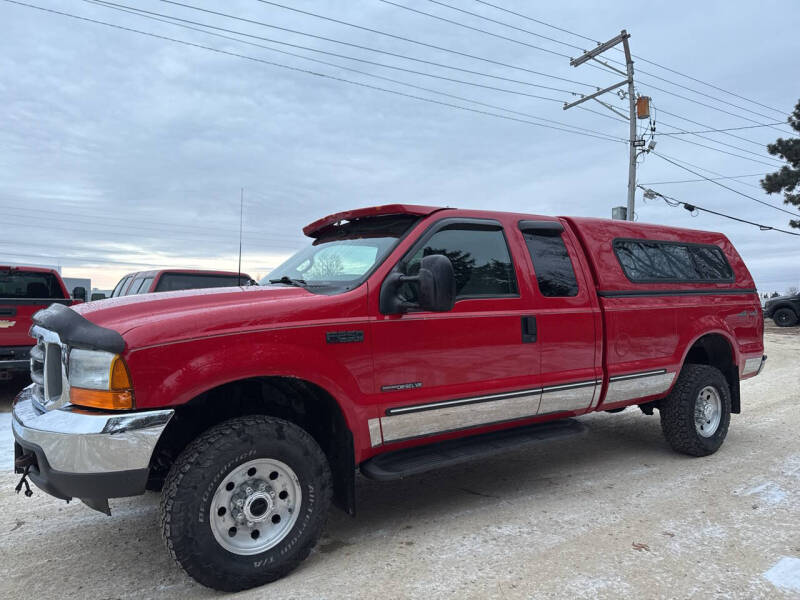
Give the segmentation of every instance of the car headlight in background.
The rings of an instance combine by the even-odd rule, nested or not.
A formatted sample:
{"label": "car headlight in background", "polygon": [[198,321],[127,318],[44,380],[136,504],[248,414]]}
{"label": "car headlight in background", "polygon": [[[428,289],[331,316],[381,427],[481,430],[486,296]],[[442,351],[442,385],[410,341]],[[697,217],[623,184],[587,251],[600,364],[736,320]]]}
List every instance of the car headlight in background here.
{"label": "car headlight in background", "polygon": [[68,376],[70,387],[70,402],[78,406],[117,410],[132,409],[134,404],[133,392],[129,374],[123,359],[118,355],[107,352],[81,349],[70,350],[68,365]]}

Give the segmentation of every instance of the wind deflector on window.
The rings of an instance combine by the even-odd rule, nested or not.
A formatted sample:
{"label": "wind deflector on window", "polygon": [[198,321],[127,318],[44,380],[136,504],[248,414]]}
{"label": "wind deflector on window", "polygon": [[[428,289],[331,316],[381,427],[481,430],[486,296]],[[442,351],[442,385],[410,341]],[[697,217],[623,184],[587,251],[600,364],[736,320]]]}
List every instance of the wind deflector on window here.
{"label": "wind deflector on window", "polygon": [[544,221],[522,220],[518,222],[520,230],[524,232],[528,231],[542,235],[559,235],[564,231],[564,227],[560,222],[554,221]]}

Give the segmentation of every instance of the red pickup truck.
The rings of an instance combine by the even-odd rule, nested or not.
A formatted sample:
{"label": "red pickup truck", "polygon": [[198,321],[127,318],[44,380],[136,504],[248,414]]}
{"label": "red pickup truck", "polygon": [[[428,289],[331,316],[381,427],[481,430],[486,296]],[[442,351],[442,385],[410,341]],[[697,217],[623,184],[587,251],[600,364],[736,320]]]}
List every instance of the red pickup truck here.
{"label": "red pickup truck", "polygon": [[77,295],[75,301],[71,298],[58,272],[53,269],[22,266],[0,265],[0,381],[10,379],[14,372],[26,372],[30,370],[29,353],[35,342],[29,335],[33,314],[53,303],[69,305],[86,299],[86,290],[80,287],[75,289]]}
{"label": "red pickup truck", "polygon": [[204,585],[223,590],[240,590],[275,580],[299,565],[319,538],[331,502],[354,515],[356,471],[376,480],[400,478],[531,443],[582,432],[579,415],[639,405],[646,415],[658,409],[666,441],[677,451],[697,457],[713,453],[723,444],[732,414],[741,412],[740,381],[758,374],[763,366],[763,318],[753,280],[736,250],[723,234],[608,220],[544,216],[409,205],[392,205],[341,212],[313,222],[303,232],[314,241],[278,267],[259,286],[176,292],[102,300],[70,309],[58,304],[34,315],[33,384],[21,392],[14,407],[15,468],[41,489],[59,498],[77,497],[93,508],[109,513],[108,499],[162,489],[161,523],[168,550],[186,572]]}
{"label": "red pickup truck", "polygon": [[254,285],[255,283],[248,274],[228,271],[223,271],[188,269],[164,269],[130,273],[122,277],[113,290],[110,297],[116,297],[157,292],[207,288],[226,287],[241,285]]}

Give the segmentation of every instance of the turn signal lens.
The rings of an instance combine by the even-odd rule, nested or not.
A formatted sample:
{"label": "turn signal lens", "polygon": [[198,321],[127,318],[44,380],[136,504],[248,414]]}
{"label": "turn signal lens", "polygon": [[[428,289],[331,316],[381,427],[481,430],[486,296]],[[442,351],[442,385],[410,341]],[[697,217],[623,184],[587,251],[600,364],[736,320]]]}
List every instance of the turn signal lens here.
{"label": "turn signal lens", "polygon": [[122,358],[116,356],[113,360],[110,370],[109,386],[111,390],[128,390],[132,387],[127,368]]}
{"label": "turn signal lens", "polygon": [[104,409],[111,410],[129,410],[134,408],[133,393],[129,390],[116,391],[94,390],[72,387],[70,390],[70,402],[78,406]]}

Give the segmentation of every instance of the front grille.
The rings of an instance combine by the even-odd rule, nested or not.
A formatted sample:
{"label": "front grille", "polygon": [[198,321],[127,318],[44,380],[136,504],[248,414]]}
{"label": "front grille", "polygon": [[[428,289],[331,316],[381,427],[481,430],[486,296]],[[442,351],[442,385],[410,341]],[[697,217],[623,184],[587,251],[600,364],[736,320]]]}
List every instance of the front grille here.
{"label": "front grille", "polygon": [[38,343],[30,350],[30,371],[33,388],[34,399],[46,410],[51,410],[63,405],[68,401],[69,393],[65,370],[62,359],[63,353],[63,348],[57,336],[51,332],[39,330],[34,332]]}

